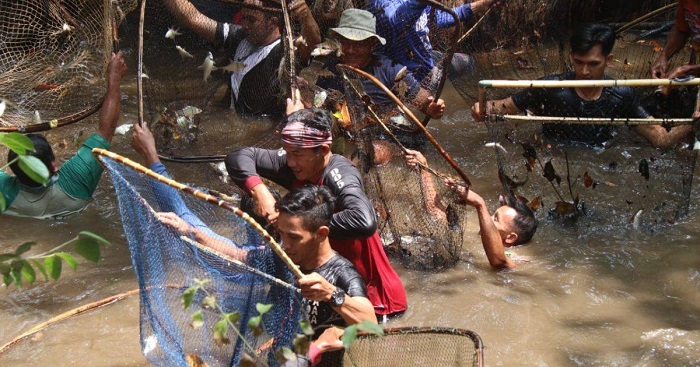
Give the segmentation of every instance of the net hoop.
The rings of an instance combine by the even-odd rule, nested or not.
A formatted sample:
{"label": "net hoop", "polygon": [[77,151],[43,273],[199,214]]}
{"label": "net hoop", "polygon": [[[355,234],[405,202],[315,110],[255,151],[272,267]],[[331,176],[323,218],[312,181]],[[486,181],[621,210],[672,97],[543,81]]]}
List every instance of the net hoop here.
{"label": "net hoop", "polygon": [[247,214],[238,208],[221,199],[198,190],[163,176],[125,157],[107,150],[96,148],[92,152],[95,157],[105,156],[121,163],[160,182],[212,204],[216,205],[224,209],[233,213],[250,225],[270,246],[273,251],[277,254],[297,279],[302,277],[303,273],[299,269],[287,255],[281,247],[264,228]]}
{"label": "net hoop", "polygon": [[693,78],[686,81],[674,79],[635,79],[619,80],[615,79],[611,80],[565,80],[561,81],[557,80],[480,80],[479,85],[480,89],[483,88],[566,88],[589,87],[621,87],[625,86],[630,87],[653,86],[661,87],[664,86],[672,87],[679,86],[693,86],[700,85],[700,78]]}
{"label": "net hoop", "polygon": [[101,108],[104,98],[104,96],[98,103],[91,107],[71,115],[44,123],[21,126],[4,126],[0,127],[0,132],[11,132],[30,133],[41,132],[69,125],[80,121],[90,116]]}
{"label": "net hoop", "polygon": [[690,125],[695,121],[691,118],[672,118],[664,119],[652,118],[648,119],[634,118],[600,118],[578,117],[533,116],[519,115],[504,115],[500,117],[506,120],[510,120],[518,123],[537,122],[577,124],[582,125],[602,125],[629,126],[652,125],[664,124],[673,126],[680,125]]}

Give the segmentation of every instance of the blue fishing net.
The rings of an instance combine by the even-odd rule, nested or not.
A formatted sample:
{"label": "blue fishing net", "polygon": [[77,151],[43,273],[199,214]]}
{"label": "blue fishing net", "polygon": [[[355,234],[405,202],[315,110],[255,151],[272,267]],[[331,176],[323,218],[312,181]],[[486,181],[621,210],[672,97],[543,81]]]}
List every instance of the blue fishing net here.
{"label": "blue fishing net", "polygon": [[[149,361],[158,366],[189,366],[204,362],[209,366],[238,366],[244,354],[252,356],[258,365],[279,365],[274,353],[285,346],[290,347],[295,336],[300,333],[300,321],[304,316],[297,289],[288,284],[293,281],[291,273],[248,224],[232,213],[159,183],[161,190],[153,190],[154,180],[108,157],[99,156],[110,174],[117,196],[124,229],[140,289],[140,327],[142,351]],[[245,256],[237,259],[228,258],[179,234],[156,219],[154,211],[171,210],[168,200],[173,201],[174,196],[194,214],[211,230],[216,239],[244,250]],[[221,314],[239,312],[239,320],[234,323],[238,333],[231,326],[225,336],[231,342],[219,345],[214,338],[215,324],[221,320]],[[259,315],[256,304],[273,304],[271,310],[263,315],[259,331],[248,326],[248,320]],[[207,283],[193,295],[192,304],[187,310],[183,309],[183,292],[206,278]],[[207,296],[214,296],[220,309],[204,307],[202,303]],[[201,310],[203,326],[192,328],[193,314]]]}

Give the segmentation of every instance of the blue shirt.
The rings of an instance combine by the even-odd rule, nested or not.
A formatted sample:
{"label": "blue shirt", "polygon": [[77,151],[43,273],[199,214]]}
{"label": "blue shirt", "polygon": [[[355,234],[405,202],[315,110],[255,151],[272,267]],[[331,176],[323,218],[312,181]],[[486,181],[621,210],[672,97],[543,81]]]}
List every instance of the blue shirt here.
{"label": "blue shirt", "polygon": [[[417,0],[368,0],[366,9],[376,15],[377,23],[377,33],[387,41],[381,50],[384,54],[394,61],[406,66],[413,73],[417,80],[422,81],[429,73],[434,66],[432,55],[432,46],[429,39],[428,17],[431,9],[428,5]],[[440,10],[435,10],[435,23],[440,28],[444,28],[454,26],[455,22],[451,14]],[[473,14],[470,4],[464,4],[453,9],[461,22],[472,18]]]}

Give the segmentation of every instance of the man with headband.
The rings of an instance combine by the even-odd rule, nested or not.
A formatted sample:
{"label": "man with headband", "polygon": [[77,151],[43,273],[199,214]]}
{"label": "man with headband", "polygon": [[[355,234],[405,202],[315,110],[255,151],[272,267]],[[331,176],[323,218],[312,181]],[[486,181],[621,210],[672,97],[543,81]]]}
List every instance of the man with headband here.
{"label": "man with headband", "polygon": [[[309,183],[328,187],[333,195],[337,197],[334,214],[330,224],[330,242],[333,249],[352,262],[364,279],[367,286],[367,294],[374,307],[380,321],[404,312],[407,306],[406,293],[401,281],[388,260],[377,231],[376,216],[372,204],[364,192],[359,172],[348,159],[340,155],[332,154],[330,148],[332,141],[331,127],[332,123],[330,114],[325,110],[310,108],[292,112],[287,117],[287,123],[282,132],[283,150],[270,150],[250,147],[240,149],[228,155],[226,159],[227,170],[234,183],[249,193],[254,200],[256,213],[271,222],[276,222],[278,213],[275,209],[275,201],[261,177],[267,178],[288,189],[297,188]],[[288,109],[294,109],[288,99]]]}

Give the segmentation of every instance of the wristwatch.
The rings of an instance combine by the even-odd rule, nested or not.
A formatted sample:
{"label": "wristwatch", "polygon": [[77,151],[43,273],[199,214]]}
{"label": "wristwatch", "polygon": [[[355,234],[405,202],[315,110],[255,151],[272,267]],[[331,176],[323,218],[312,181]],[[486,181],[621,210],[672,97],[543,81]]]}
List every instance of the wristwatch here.
{"label": "wristwatch", "polygon": [[336,290],[332,293],[330,301],[331,305],[335,307],[339,307],[342,306],[345,301],[345,293],[342,289],[338,288],[336,288]]}

